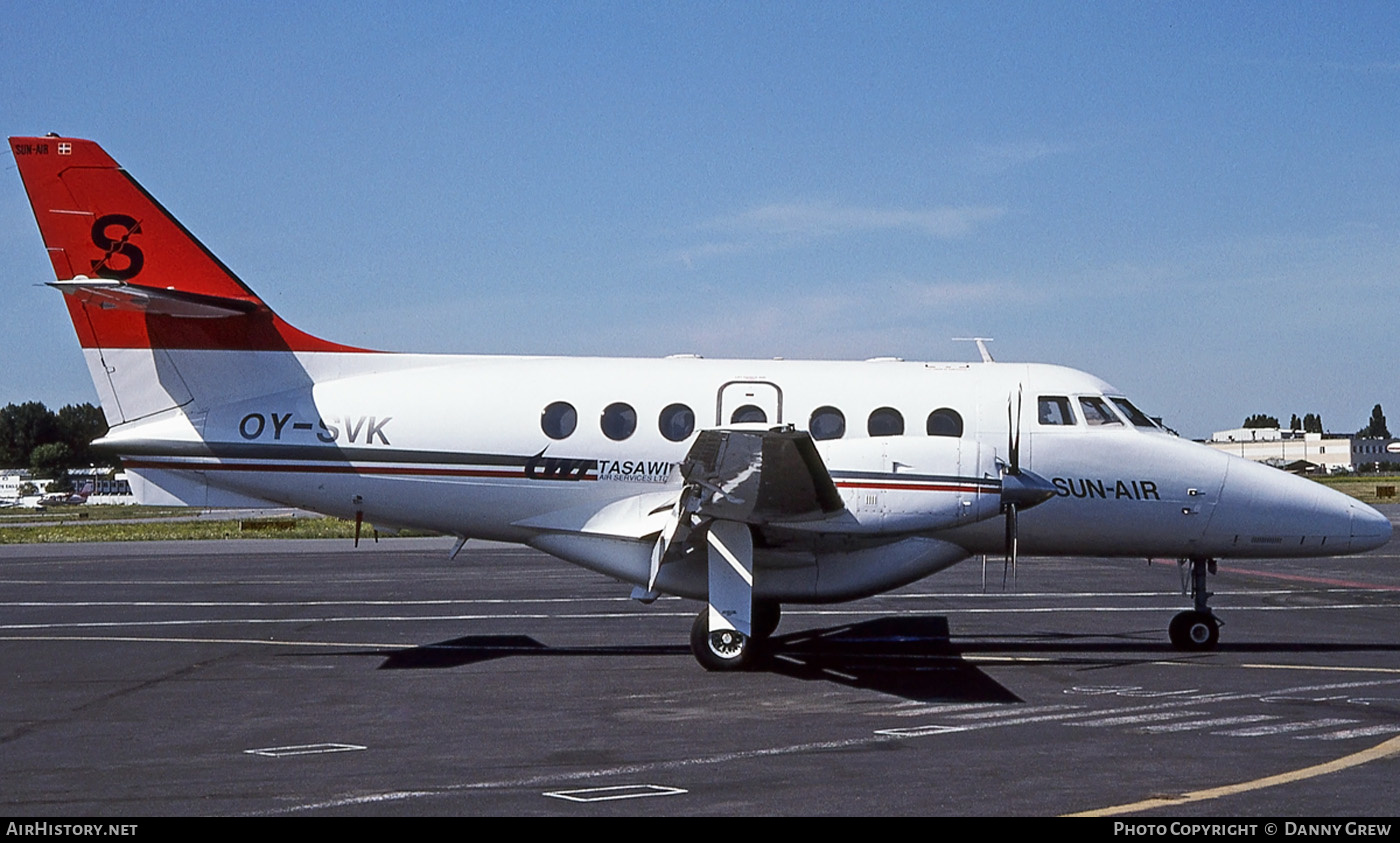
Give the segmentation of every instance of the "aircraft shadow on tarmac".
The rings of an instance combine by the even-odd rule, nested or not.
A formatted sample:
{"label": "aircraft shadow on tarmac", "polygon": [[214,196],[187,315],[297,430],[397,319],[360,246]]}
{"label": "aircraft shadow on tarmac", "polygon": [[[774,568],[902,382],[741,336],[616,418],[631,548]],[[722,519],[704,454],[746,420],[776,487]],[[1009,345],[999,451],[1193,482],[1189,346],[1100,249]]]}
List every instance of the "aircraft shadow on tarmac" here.
{"label": "aircraft shadow on tarmac", "polygon": [[[753,669],[810,681],[826,681],[921,701],[1019,702],[1020,698],[959,656],[959,649],[951,644],[946,617],[899,617],[777,635],[769,640],[764,660]],[[684,645],[642,645],[551,647],[525,635],[463,637],[404,650],[380,653],[387,657],[378,669],[432,669],[451,668],[505,657],[574,656],[691,656]]]}
{"label": "aircraft shadow on tarmac", "polygon": [[[986,674],[977,663],[981,654],[995,654],[1000,660],[1021,657],[1036,663],[1066,665],[1092,670],[1200,656],[1174,650],[1159,629],[1126,631],[1107,640],[1104,634],[1047,633],[988,638],[951,635],[946,616],[900,616],[775,635],[769,642],[765,660],[754,669],[803,680],[829,682],[924,702],[1022,702],[1016,694]],[[462,637],[402,650],[365,652],[386,657],[379,669],[446,669],[509,657],[603,656],[608,657],[689,656],[688,647],[677,645],[639,645],[552,647],[526,635],[487,635]],[[1222,644],[1216,652],[1269,653],[1400,652],[1400,644],[1287,642],[1269,643]]]}

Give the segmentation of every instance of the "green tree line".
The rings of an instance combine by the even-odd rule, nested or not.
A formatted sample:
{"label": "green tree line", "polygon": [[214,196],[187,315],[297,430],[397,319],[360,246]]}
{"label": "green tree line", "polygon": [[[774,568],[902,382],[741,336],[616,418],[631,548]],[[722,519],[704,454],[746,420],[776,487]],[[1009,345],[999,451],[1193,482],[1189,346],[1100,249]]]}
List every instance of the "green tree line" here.
{"label": "green tree line", "polygon": [[65,406],[55,413],[40,402],[28,402],[21,404],[11,403],[0,409],[0,468],[28,468],[39,477],[55,477],[70,469],[93,464],[105,460],[90,449],[91,442],[106,434],[108,426],[100,409],[88,403]]}
{"label": "green tree line", "polygon": [[[1374,438],[1387,439],[1392,437],[1381,405],[1377,404],[1373,408],[1369,422],[1355,434],[1355,438]],[[1292,415],[1288,429],[1294,431],[1302,431],[1306,433],[1324,433],[1321,415],[1309,413],[1300,418],[1296,414]],[[1265,414],[1254,414],[1247,417],[1242,426],[1246,428],[1281,428],[1279,420],[1275,417]]]}

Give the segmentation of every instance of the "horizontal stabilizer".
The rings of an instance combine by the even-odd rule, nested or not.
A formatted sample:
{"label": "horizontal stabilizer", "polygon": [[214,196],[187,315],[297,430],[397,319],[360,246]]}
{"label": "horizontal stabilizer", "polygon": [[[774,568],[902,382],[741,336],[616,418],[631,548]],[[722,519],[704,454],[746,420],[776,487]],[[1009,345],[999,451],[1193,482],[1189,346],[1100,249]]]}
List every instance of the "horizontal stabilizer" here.
{"label": "horizontal stabilizer", "polygon": [[151,288],[114,279],[90,279],[80,276],[72,280],[48,282],[48,285],[87,304],[106,310],[138,311],[146,314],[186,318],[221,318],[243,315],[258,310],[260,306],[250,300],[207,295],[170,289]]}

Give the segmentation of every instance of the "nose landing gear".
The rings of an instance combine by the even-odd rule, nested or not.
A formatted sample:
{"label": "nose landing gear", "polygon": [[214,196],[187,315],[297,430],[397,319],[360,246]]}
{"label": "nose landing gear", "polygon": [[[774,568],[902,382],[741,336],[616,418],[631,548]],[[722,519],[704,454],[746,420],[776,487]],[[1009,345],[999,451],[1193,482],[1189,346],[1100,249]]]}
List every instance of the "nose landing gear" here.
{"label": "nose landing gear", "polygon": [[1168,629],[1170,640],[1177,649],[1193,651],[1213,650],[1218,644],[1221,622],[1208,607],[1208,600],[1211,594],[1206,587],[1206,575],[1217,571],[1216,559],[1194,558],[1188,560],[1181,560],[1181,565],[1191,565],[1191,592],[1194,602],[1194,609],[1180,613],[1173,618]]}
{"label": "nose landing gear", "polygon": [[1184,611],[1174,617],[1169,626],[1169,636],[1175,648],[1185,650],[1209,650],[1217,647],[1220,622],[1210,612]]}

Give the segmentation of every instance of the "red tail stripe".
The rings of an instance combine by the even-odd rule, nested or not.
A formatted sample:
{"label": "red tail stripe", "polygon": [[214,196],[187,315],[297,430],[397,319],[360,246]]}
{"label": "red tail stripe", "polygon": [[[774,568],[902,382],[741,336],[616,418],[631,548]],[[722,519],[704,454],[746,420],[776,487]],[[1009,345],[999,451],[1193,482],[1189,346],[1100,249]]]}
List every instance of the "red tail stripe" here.
{"label": "red tail stripe", "polygon": [[266,304],[93,141],[59,137],[10,138],[11,147],[58,280],[67,281],[79,276],[112,279],[139,286],[247,302],[257,307],[249,314],[217,318],[192,318],[105,308],[68,296],[67,305],[81,344],[86,348],[148,348],[234,350],[363,352],[367,350],[322,340],[294,328],[274,314]]}

